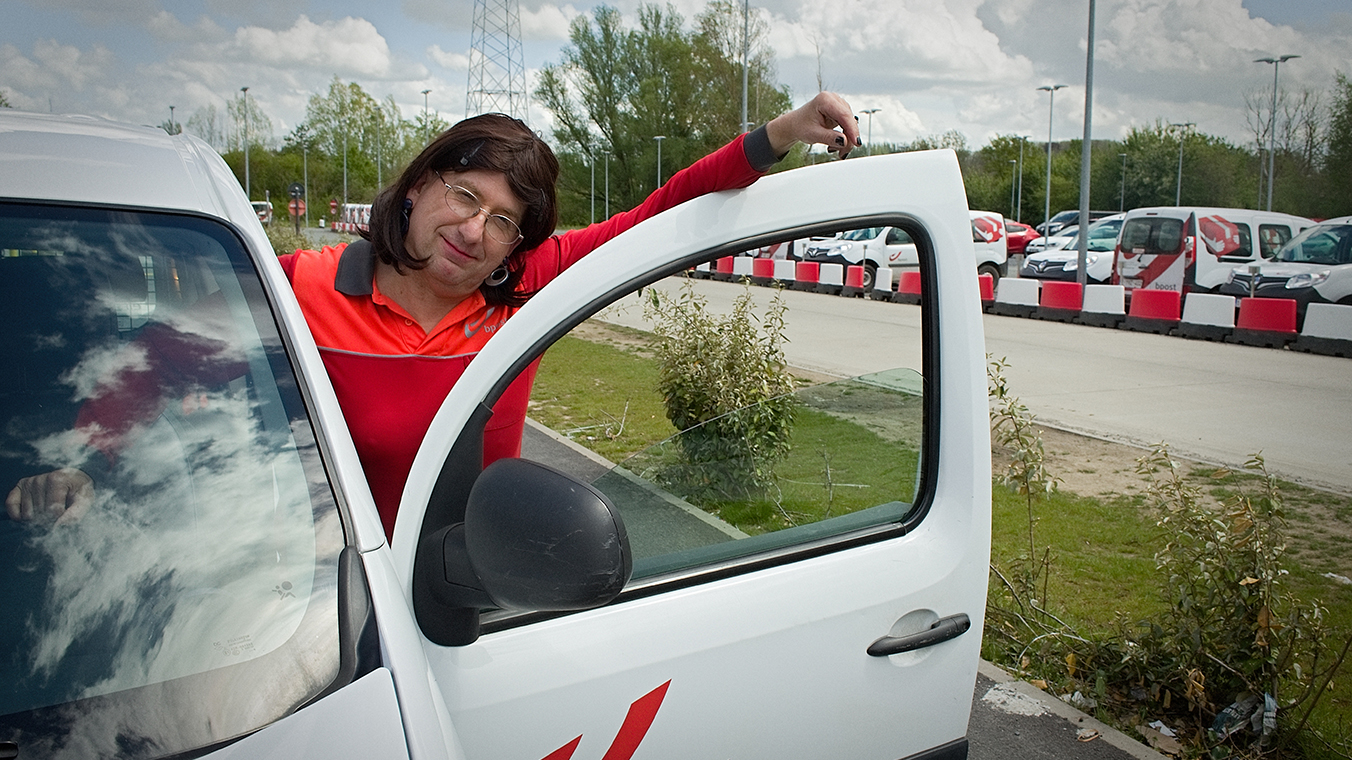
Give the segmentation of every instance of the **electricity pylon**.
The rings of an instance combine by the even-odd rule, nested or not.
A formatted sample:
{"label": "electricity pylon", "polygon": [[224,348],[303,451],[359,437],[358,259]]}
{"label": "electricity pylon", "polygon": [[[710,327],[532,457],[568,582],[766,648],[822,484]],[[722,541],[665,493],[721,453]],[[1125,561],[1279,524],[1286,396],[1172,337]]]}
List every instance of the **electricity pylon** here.
{"label": "electricity pylon", "polygon": [[500,112],[525,120],[527,113],[523,51],[521,42],[519,0],[475,0],[470,51],[470,60],[466,110],[466,117],[491,112]]}

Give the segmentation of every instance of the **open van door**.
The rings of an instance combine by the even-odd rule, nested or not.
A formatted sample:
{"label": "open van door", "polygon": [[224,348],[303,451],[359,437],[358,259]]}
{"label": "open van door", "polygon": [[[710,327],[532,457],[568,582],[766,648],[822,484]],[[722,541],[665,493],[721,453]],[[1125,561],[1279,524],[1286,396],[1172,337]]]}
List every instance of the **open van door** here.
{"label": "open van door", "polygon": [[[465,758],[590,759],[609,758],[965,758],[967,725],[981,641],[990,541],[990,450],[983,334],[966,201],[958,164],[951,150],[834,163],[771,175],[745,191],[707,195],[642,223],[586,257],[533,298],[477,356],[436,415],[408,479],[392,544],[393,571],[422,623],[422,651]],[[671,473],[683,452],[674,439],[663,454],[612,461],[586,447],[600,432],[544,431],[545,444],[566,454],[557,464],[616,505],[633,549],[633,575],[615,601],[595,610],[529,614],[446,607],[419,588],[414,567],[439,566],[439,543],[427,541],[459,509],[478,471],[484,412],[542,354],[541,374],[572,338],[564,336],[606,308],[640,308],[651,288],[675,290],[683,273],[701,262],[783,241],[872,226],[902,228],[916,244],[924,291],[919,331],[883,337],[912,346],[912,365],[854,381],[842,392],[823,388],[795,407],[794,444],[767,492],[731,498],[684,487]],[[458,617],[472,644],[444,645],[427,632]],[[872,453],[847,460],[868,435]],[[744,285],[701,282],[700,288],[743,289]],[[410,736],[411,747],[435,744],[428,736]]]}

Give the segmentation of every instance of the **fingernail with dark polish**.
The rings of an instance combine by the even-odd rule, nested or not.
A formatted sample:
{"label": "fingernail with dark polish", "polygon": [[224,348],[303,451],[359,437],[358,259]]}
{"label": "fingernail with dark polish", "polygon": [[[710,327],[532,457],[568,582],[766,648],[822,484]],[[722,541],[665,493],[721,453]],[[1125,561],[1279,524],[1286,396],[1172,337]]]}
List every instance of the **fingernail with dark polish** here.
{"label": "fingernail with dark polish", "polygon": [[862,146],[862,142],[861,138],[856,137],[855,144],[857,147]]}
{"label": "fingernail with dark polish", "polygon": [[841,136],[836,136],[835,141],[836,145],[841,146],[845,145],[845,139]]}

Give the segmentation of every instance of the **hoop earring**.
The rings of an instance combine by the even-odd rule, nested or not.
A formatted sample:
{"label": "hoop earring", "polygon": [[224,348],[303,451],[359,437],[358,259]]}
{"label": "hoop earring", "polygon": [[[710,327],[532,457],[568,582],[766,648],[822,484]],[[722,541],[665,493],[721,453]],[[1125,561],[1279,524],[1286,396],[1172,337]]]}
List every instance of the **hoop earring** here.
{"label": "hoop earring", "polygon": [[510,273],[505,261],[489,275],[484,284],[490,287],[497,287],[502,285],[508,278]]}
{"label": "hoop earring", "polygon": [[401,212],[400,227],[401,237],[407,235],[410,223],[410,213],[413,207],[413,203],[411,199],[405,198],[402,203]]}

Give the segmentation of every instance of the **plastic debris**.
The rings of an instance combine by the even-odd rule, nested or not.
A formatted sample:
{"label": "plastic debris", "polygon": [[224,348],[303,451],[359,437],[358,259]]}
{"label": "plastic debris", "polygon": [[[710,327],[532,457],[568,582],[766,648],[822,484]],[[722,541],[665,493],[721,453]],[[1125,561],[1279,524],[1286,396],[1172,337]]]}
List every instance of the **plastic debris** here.
{"label": "plastic debris", "polygon": [[1334,573],[1330,572],[1323,574],[1324,577],[1344,585],[1352,585],[1352,578]]}
{"label": "plastic debris", "polygon": [[1148,725],[1165,736],[1172,738],[1176,737],[1176,733],[1161,721],[1155,720],[1148,724]]}
{"label": "plastic debris", "polygon": [[1101,734],[1098,730],[1090,728],[1082,728],[1077,731],[1077,741],[1082,742],[1088,742],[1099,738]]}
{"label": "plastic debris", "polygon": [[1221,740],[1252,726],[1256,719],[1261,724],[1263,710],[1260,706],[1263,702],[1263,698],[1256,695],[1247,695],[1242,699],[1230,704],[1219,713],[1213,723],[1212,730]]}

